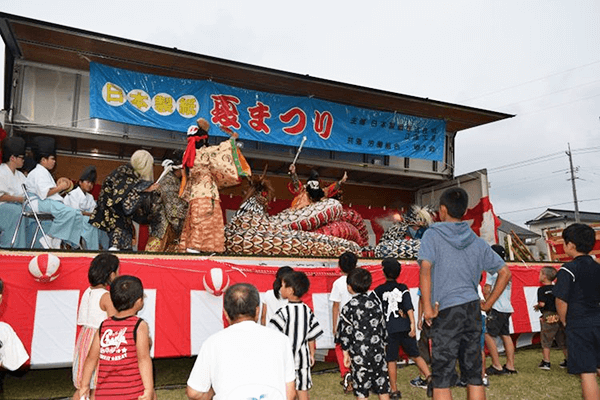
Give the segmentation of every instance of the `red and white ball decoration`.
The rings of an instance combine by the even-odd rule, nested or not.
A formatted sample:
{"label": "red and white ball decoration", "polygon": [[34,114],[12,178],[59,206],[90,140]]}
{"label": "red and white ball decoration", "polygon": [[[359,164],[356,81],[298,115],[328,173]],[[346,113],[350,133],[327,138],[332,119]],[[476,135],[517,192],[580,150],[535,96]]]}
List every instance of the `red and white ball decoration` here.
{"label": "red and white ball decoration", "polygon": [[203,276],[203,282],[205,290],[209,292],[215,296],[221,296],[230,284],[230,279],[227,273],[220,268],[212,268],[208,273]]}
{"label": "red and white ball decoration", "polygon": [[46,283],[50,282],[54,280],[59,276],[58,271],[60,264],[60,259],[52,253],[48,253],[46,254],[41,254],[31,259],[29,263],[29,271],[35,280],[42,283]]}

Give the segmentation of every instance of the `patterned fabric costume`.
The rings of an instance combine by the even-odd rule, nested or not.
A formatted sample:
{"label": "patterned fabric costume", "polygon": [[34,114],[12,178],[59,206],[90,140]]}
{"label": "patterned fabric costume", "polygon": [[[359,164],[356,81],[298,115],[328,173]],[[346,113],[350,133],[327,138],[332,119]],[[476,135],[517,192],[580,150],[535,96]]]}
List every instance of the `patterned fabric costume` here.
{"label": "patterned fabric costume", "polygon": [[[292,200],[291,209],[299,209],[307,206],[313,203],[305,187],[299,179],[296,173],[292,173],[291,176],[292,182],[288,182],[288,190],[296,197]],[[341,186],[340,182],[336,182],[323,189],[325,199],[335,196],[339,191]]]}
{"label": "patterned fabric costume", "polygon": [[[240,207],[225,229],[226,245],[227,252],[240,254],[271,255],[291,255],[337,257],[346,251],[350,251],[359,254],[360,248],[355,242],[314,232],[308,232],[293,229],[291,225],[295,223],[300,224],[300,216],[307,214],[301,221],[308,221],[310,216],[326,220],[329,214],[326,212],[332,208],[324,207],[317,214],[309,212],[325,205],[324,201],[300,210],[293,211],[289,209],[275,216],[271,216],[267,214],[268,197],[261,186],[264,182],[260,182],[252,187],[253,193]],[[339,204],[337,200],[329,199]]]}
{"label": "patterned fabric costume", "polygon": [[394,224],[385,231],[375,249],[375,257],[381,258],[390,257],[406,259],[416,259],[420,248],[420,239],[427,228],[433,221],[433,209],[428,206],[421,207],[413,205],[409,211],[402,216],[402,220]]}
{"label": "patterned fabric costume", "polygon": [[387,331],[380,303],[376,296],[362,293],[355,295],[341,310],[336,342],[341,343],[343,351],[349,351],[352,362],[352,376],[355,383],[354,391],[356,396],[368,397],[370,391],[379,394],[389,393],[390,387],[387,363],[385,359],[385,349],[387,337]]}
{"label": "patterned fabric costume", "polygon": [[235,139],[232,138],[215,146],[207,146],[196,149],[193,166],[190,170],[190,177],[186,183],[182,198],[190,203],[179,245],[179,250],[185,252],[187,248],[205,252],[223,252],[225,248],[224,227],[223,216],[220,204],[219,189],[236,185],[240,182],[240,177],[251,175],[250,169],[244,158],[235,145]]}
{"label": "patterned fabric costume", "polygon": [[145,250],[155,252],[172,251],[176,251],[176,242],[181,234],[188,207],[188,203],[181,199],[178,194],[181,182],[173,172],[168,172],[160,181],[160,185],[158,192],[160,195],[160,201],[153,203],[153,215],[157,216],[150,226],[150,236]]}
{"label": "patterned fabric costume", "polygon": [[142,192],[152,185],[151,181],[143,180],[137,175],[130,163],[118,167],[106,177],[102,185],[96,208],[90,218],[90,223],[94,226],[107,232],[109,236],[109,246],[121,249],[131,249],[134,231],[133,220],[137,221],[143,212],[140,208],[146,194]]}

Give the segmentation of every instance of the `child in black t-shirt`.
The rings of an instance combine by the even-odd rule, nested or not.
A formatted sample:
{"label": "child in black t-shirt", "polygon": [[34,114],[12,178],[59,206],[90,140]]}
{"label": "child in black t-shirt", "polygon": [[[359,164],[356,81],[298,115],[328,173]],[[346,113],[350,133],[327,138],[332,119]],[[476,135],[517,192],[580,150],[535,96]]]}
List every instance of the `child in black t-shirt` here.
{"label": "child in black t-shirt", "polygon": [[376,288],[374,292],[382,303],[388,337],[388,345],[386,349],[386,357],[391,387],[391,399],[397,399],[401,396],[396,384],[397,376],[397,363],[399,356],[399,346],[415,362],[421,373],[425,377],[425,381],[429,380],[429,369],[425,361],[420,355],[416,339],[416,331],[414,311],[409,290],[405,284],[397,282],[401,269],[400,263],[396,259],[389,257],[382,261],[383,272],[386,278],[386,282]]}
{"label": "child in black t-shirt", "polygon": [[560,322],[559,317],[556,311],[555,298],[552,292],[554,286],[552,282],[556,279],[557,270],[552,267],[543,267],[540,271],[539,280],[542,285],[537,292],[538,303],[533,308],[543,313],[540,318],[541,326],[541,332],[540,336],[541,340],[543,358],[538,367],[544,370],[550,370],[551,365],[550,360],[550,349],[554,340],[556,340],[557,346],[562,349],[565,356],[565,360],[559,364],[564,369],[567,364],[566,360],[567,354],[565,343],[565,333],[563,324]]}
{"label": "child in black t-shirt", "polygon": [[580,375],[583,398],[587,400],[600,398],[600,391],[596,376],[600,376],[600,319],[600,265],[588,254],[593,250],[595,243],[595,232],[593,228],[584,224],[573,224],[566,228],[562,234],[565,252],[568,256],[573,257],[573,261],[563,264],[557,275],[557,282],[553,289],[556,300],[556,308],[561,320],[566,326],[568,354],[568,373]]}

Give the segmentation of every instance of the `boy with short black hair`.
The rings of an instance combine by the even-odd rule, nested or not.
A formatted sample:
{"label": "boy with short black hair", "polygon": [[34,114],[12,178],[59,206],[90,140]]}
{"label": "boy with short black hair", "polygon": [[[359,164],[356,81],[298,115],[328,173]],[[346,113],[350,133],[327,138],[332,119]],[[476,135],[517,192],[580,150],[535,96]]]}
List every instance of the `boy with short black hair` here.
{"label": "boy with short black hair", "polygon": [[103,322],[95,336],[85,362],[82,384],[79,392],[82,397],[88,398],[90,389],[90,380],[95,366],[99,363],[98,374],[95,395],[96,399],[105,398],[111,398],[117,395],[124,399],[152,400],[156,398],[154,390],[152,363],[150,352],[151,343],[148,324],[136,315],[143,308],[144,302],[144,296],[142,283],[138,277],[124,275],[116,278],[112,283],[110,289],[110,296],[117,313]]}
{"label": "boy with short black hair", "polygon": [[540,318],[541,330],[540,334],[543,358],[538,367],[544,370],[550,370],[551,366],[550,359],[550,349],[555,339],[558,347],[562,349],[565,356],[565,360],[559,364],[564,369],[567,365],[567,352],[565,344],[566,339],[564,327],[560,320],[556,310],[555,299],[553,292],[553,282],[556,278],[557,272],[555,268],[547,266],[540,269],[539,280],[542,285],[537,292],[538,303],[534,305],[534,309],[539,311],[543,314]]}
{"label": "boy with short black hair", "polygon": [[288,304],[278,310],[270,321],[271,325],[289,337],[291,343],[294,356],[296,372],[296,388],[299,400],[309,400],[308,390],[312,387],[312,382],[310,370],[315,361],[316,340],[323,332],[313,312],[301,299],[309,290],[310,282],[306,274],[300,271],[293,271],[282,276],[282,285],[280,291],[281,297],[288,300]]}
{"label": "boy with short black hair", "polygon": [[[432,341],[432,382],[434,399],[452,399],[450,388],[455,380],[455,365],[458,360],[462,378],[466,381],[468,398],[473,400],[486,398],[482,378],[481,335],[482,331],[481,310],[487,311],[500,295],[512,275],[504,262],[485,241],[474,234],[467,222],[460,221],[468,208],[468,194],[461,188],[450,188],[443,192],[440,199],[439,215],[442,222],[431,225],[423,235],[418,259],[420,266],[420,286],[425,318],[432,321],[431,329]],[[477,290],[483,270],[490,272],[498,272],[498,279],[493,290],[485,302],[481,302]]]}
{"label": "boy with short black hair", "polygon": [[[334,281],[329,299],[332,303],[332,324],[333,328],[332,332],[335,339],[337,334],[340,309],[350,300],[352,296],[347,288],[347,274],[355,268],[356,268],[358,259],[357,255],[351,252],[345,252],[338,258],[338,266],[342,274],[339,278]],[[343,357],[343,352],[340,344],[336,342],[335,349],[336,358],[339,366],[342,379],[342,385],[346,394],[352,392],[352,384],[350,370],[344,366]]]}
{"label": "boy with short black hair", "polygon": [[587,400],[600,400],[600,390],[595,376],[600,376],[600,266],[589,254],[595,246],[595,230],[587,225],[578,223],[569,226],[562,233],[565,253],[574,259],[561,267],[557,274],[557,281],[553,290],[556,303],[556,308],[561,320],[565,324],[567,336],[568,360],[567,368],[569,373],[580,375],[583,398]]}
{"label": "boy with short black hair", "polygon": [[354,387],[354,394],[359,398],[368,398],[370,392],[376,393],[380,400],[389,400],[390,385],[388,373],[388,365],[385,359],[385,349],[387,341],[387,332],[380,302],[376,295],[367,293],[372,283],[372,275],[367,269],[357,268],[348,273],[348,290],[354,295],[351,299],[342,309],[340,315],[340,322],[336,342],[340,343],[344,352],[344,364],[351,369]]}
{"label": "boy with short black hair", "polygon": [[397,388],[397,365],[400,345],[403,350],[415,363],[425,379],[420,378],[420,382],[425,388],[430,375],[428,366],[425,361],[420,355],[416,339],[416,330],[413,306],[409,289],[405,284],[397,282],[401,272],[401,264],[394,258],[389,257],[382,260],[382,269],[387,282],[375,288],[374,292],[381,301],[385,317],[388,337],[388,344],[386,350],[386,359],[388,367],[391,387],[391,399],[401,399],[401,393]]}

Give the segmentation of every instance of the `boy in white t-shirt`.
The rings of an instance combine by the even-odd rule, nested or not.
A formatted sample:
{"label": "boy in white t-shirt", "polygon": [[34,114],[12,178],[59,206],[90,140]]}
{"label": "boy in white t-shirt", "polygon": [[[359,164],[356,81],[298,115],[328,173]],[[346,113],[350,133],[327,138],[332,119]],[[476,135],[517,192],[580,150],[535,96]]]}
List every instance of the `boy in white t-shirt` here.
{"label": "boy in white t-shirt", "polygon": [[[345,252],[338,258],[338,266],[343,274],[333,284],[331,293],[329,299],[332,303],[333,336],[335,337],[337,333],[338,323],[341,308],[353,297],[347,289],[347,276],[349,272],[356,268],[358,257],[353,252]],[[342,383],[345,393],[351,393],[353,389],[351,379],[350,368],[344,366],[344,358],[341,344],[337,343],[335,347],[335,352],[341,375],[343,379]]]}

